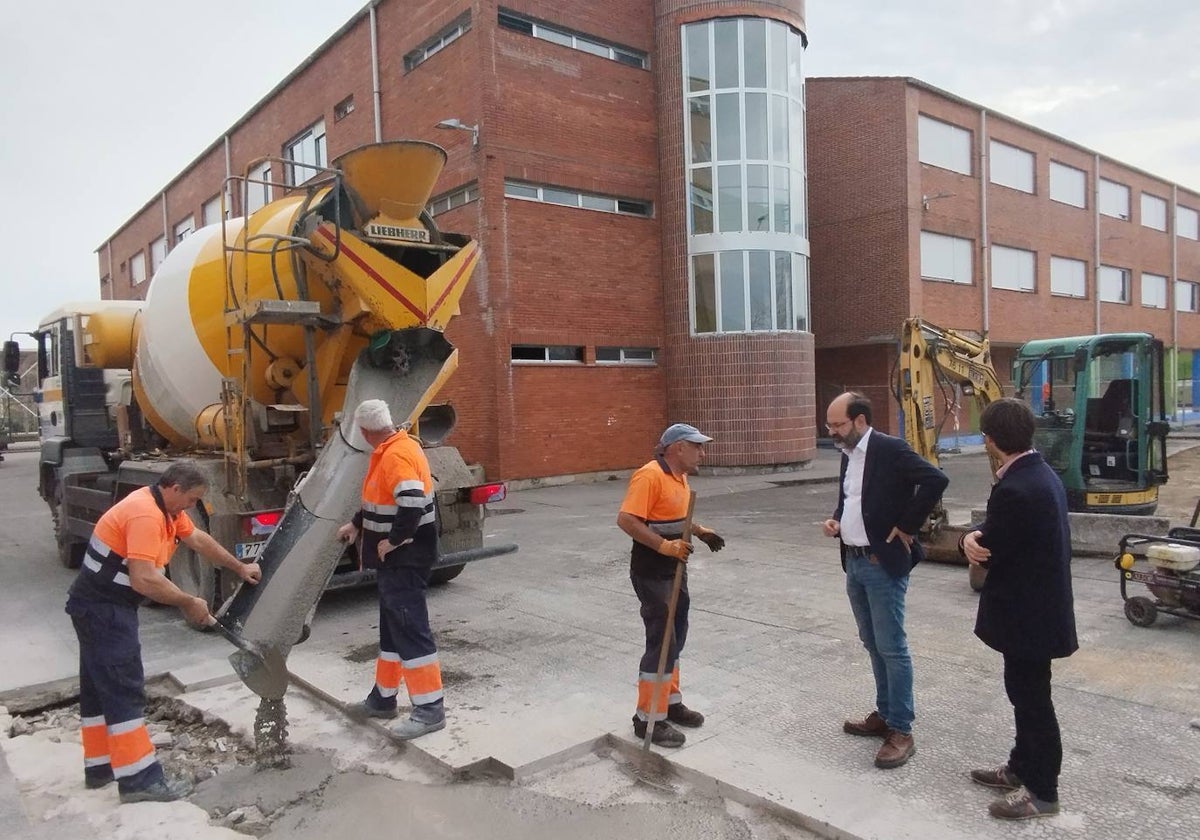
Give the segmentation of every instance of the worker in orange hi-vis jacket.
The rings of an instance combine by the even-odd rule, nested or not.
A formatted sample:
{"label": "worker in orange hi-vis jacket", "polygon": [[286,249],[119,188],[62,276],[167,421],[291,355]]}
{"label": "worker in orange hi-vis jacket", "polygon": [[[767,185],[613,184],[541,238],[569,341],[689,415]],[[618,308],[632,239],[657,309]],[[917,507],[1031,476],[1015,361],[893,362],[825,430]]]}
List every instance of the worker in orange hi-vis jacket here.
{"label": "worker in orange hi-vis jacket", "polygon": [[366,442],[374,447],[363,484],[361,510],[337,532],[342,541],[353,542],[362,534],[360,553],[364,567],[376,569],[380,605],[379,650],[375,671],[375,683],[365,700],[348,706],[348,711],[360,717],[393,718],[398,716],[397,698],[401,682],[406,684],[411,706],[410,716],[391,728],[396,737],[407,740],[445,728],[443,689],[437,648],[430,628],[426,600],[427,584],[438,553],[433,483],[430,468],[419,442],[394,425],[386,401],[376,399],[363,401],[356,409],[355,420]]}
{"label": "worker in orange hi-vis jacket", "polygon": [[206,477],[192,462],[178,461],[168,466],[154,486],[137,489],[104,513],[95,527],[79,572],[70,589],[66,606],[78,637],[80,653],[80,707],[85,787],[100,788],[116,779],[121,802],[173,801],[189,793],[188,782],[166,779],[144,723],[144,675],[138,631],[137,610],[143,598],[178,607],[193,624],[202,625],[214,622],[205,599],[188,595],[162,574],[179,541],[208,561],[236,573],[246,583],[255,584],[262,578],[258,564],[239,561],[206,532],[197,530],[185,511],[196,506],[206,490]]}
{"label": "worker in orange hi-vis jacket", "polygon": [[[682,539],[690,494],[687,476],[695,473],[704,456],[704,445],[712,440],[690,425],[679,423],[666,428],[656,448],[654,459],[633,473],[617,521],[618,526],[632,538],[630,575],[633,588],[639,598],[647,643],[640,663],[637,708],[633,721],[635,736],[644,738],[648,724],[653,721],[652,743],[676,748],[685,742],[685,736],[670,723],[696,728],[703,724],[704,715],[683,705],[680,687],[678,658],[687,638],[689,604],[686,565],[674,617],[672,637],[662,681],[670,684],[665,692],[657,681],[660,652],[667,625],[668,606],[676,565],[686,562],[694,547]],[[723,549],[725,542],[715,531],[693,523],[691,532],[714,552]]]}

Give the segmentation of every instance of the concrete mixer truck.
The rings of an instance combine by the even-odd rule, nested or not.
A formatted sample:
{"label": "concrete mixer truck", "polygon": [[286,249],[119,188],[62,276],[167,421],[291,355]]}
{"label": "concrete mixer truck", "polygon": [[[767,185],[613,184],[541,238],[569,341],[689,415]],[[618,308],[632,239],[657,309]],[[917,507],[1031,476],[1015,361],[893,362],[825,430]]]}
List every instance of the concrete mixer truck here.
{"label": "concrete mixer truck", "polygon": [[[454,411],[433,399],[457,365],[457,352],[442,334],[479,259],[478,245],[467,236],[440,231],[424,208],[446,158],[443,149],[429,143],[402,141],[368,145],[347,153],[283,197],[242,218],[232,218],[201,229],[176,245],[151,280],[145,301],[104,301],[67,305],[48,315],[31,335],[37,341],[41,451],[39,492],[51,508],[60,560],[72,569],[84,561],[93,523],[116,499],[155,480],[174,458],[193,458],[209,476],[210,492],[191,517],[240,558],[259,560],[265,572],[259,595],[229,611],[236,585],[181,546],[169,568],[173,580],[187,592],[226,606],[228,626],[287,648],[305,634],[312,607],[324,589],[368,582],[374,575],[338,543],[331,529],[354,513],[369,449],[348,420],[361,399],[383,398],[425,446],[435,479],[441,551],[434,582],[449,580],[470,561],[515,550],[516,546],[483,546],[484,504],[504,498],[505,484],[488,481],[444,440],[454,425]],[[252,179],[235,176],[226,187],[248,191]],[[254,628],[251,613],[270,614],[269,626]],[[17,356],[15,347],[6,346],[6,360]]]}

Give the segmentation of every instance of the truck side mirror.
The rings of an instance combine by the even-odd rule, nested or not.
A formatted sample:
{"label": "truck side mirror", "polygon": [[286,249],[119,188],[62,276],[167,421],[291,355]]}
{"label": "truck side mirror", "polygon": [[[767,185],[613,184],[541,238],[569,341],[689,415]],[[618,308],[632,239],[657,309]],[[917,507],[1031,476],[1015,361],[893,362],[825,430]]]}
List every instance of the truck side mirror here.
{"label": "truck side mirror", "polygon": [[9,340],[4,342],[3,352],[4,358],[4,372],[6,381],[13,381],[19,379],[20,371],[20,347],[16,341]]}

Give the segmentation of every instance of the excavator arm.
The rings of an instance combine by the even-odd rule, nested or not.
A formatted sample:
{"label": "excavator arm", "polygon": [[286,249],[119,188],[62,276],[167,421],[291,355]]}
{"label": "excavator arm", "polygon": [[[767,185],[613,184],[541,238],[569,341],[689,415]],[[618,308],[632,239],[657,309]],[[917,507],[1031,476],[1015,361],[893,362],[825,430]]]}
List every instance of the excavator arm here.
{"label": "excavator arm", "polygon": [[[942,424],[936,420],[936,402],[940,393],[948,406],[953,403],[947,387],[957,386],[981,408],[1003,396],[1002,389],[992,364],[988,339],[971,338],[953,330],[945,329],[916,318],[906,319],[902,326],[895,395],[902,409],[904,437],[914,451],[933,464],[939,466],[937,444]],[[957,539],[962,530],[948,527],[948,516],[940,501],[922,531],[921,536],[931,560],[957,561]],[[993,475],[999,465],[993,457],[991,464]]]}

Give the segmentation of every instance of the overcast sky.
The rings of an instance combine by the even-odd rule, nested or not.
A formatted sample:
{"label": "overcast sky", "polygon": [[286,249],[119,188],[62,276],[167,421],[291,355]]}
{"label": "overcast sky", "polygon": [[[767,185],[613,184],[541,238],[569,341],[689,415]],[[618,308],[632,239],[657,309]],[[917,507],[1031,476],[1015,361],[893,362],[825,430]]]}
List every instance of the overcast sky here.
{"label": "overcast sky", "polygon": [[[63,301],[98,297],[97,247],[187,164],[365,4],[363,0],[214,0],[188,4],[153,0],[61,0],[41,3],[5,2],[0,15],[0,106],[6,126],[0,144],[4,188],[0,216],[7,256],[0,271],[0,338],[30,328]],[[1200,47],[1200,6],[1192,0],[907,0],[809,0],[806,75],[909,75],[1191,188],[1200,190]]]}

